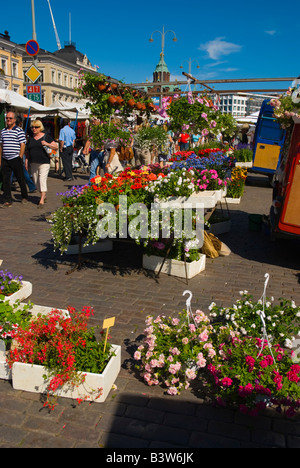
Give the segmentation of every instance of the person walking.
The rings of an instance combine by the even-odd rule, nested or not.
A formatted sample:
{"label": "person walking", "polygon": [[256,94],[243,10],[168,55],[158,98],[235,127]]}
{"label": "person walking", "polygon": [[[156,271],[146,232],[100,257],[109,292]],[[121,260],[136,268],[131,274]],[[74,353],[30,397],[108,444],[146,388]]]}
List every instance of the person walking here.
{"label": "person walking", "polygon": [[21,189],[22,203],[27,203],[28,199],[28,193],[24,174],[23,161],[23,156],[25,151],[26,139],[25,133],[20,127],[16,125],[16,116],[15,112],[7,112],[6,119],[7,126],[1,131],[0,138],[0,166],[2,170],[3,184],[4,202],[2,206],[4,208],[12,206],[11,181],[12,172],[15,176]]}
{"label": "person walking", "polygon": [[[90,138],[88,138],[85,145],[83,150],[82,153],[84,156],[88,156],[90,151],[90,157],[89,161],[90,167],[90,171],[89,184],[91,184],[91,180],[97,175],[97,168],[99,167],[105,171],[104,156],[104,148],[98,148],[94,147],[92,143]],[[92,118],[92,125],[100,125],[100,120],[97,118]]]}
{"label": "person walking", "polygon": [[187,151],[189,149],[190,135],[187,133],[184,132],[180,134],[178,142],[180,147],[180,151]]}
{"label": "person walking", "polygon": [[[33,193],[37,192],[36,186],[35,185],[32,179],[25,166],[25,163],[26,159],[24,154],[23,159],[23,166],[25,179],[28,189],[29,193]],[[23,122],[22,117],[18,116],[16,118],[16,125],[23,129]]]}
{"label": "person walking", "polygon": [[59,147],[65,175],[64,181],[65,180],[69,181],[73,180],[72,169],[72,165],[74,146],[75,141],[76,137],[75,131],[70,127],[70,119],[63,119],[63,127],[60,131],[59,138]]}
{"label": "person walking", "polygon": [[40,200],[38,205],[39,209],[43,207],[46,201],[47,187],[47,180],[50,169],[50,153],[54,150],[58,150],[58,144],[54,141],[52,137],[44,132],[44,126],[40,120],[34,120],[31,127],[34,136],[29,136],[26,148],[26,157],[25,166],[26,170],[30,169],[34,182],[40,193]]}

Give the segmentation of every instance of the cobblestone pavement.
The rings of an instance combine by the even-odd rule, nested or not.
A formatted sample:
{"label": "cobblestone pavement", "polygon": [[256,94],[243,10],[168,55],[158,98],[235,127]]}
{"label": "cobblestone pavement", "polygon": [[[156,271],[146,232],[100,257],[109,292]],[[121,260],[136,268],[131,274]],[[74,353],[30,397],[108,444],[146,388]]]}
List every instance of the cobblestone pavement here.
{"label": "cobblestone pavement", "polygon": [[[65,191],[69,185],[52,173],[49,182],[49,196],[45,211],[37,209],[38,196],[31,194],[29,204],[21,205],[19,190],[14,191],[15,202],[12,207],[0,210],[0,258],[4,260],[3,267],[22,276],[33,284],[33,291],[29,300],[35,304],[65,308],[70,304],[78,309],[85,305],[92,306],[95,312],[92,325],[101,324],[104,318],[116,316],[116,326],[111,330],[113,343],[122,344],[122,369],[116,382],[117,390],[111,392],[104,404],[84,404],[73,408],[71,400],[60,399],[58,407],[49,414],[42,406],[40,395],[13,390],[10,381],[0,381],[0,448],[43,448],[145,448],[152,449],[191,448],[300,447],[299,419],[289,420],[269,409],[262,415],[256,418],[247,417],[237,412],[208,406],[191,390],[183,391],[179,397],[166,396],[161,388],[145,386],[134,372],[132,357],[134,342],[143,331],[145,318],[148,314],[177,313],[185,307],[185,299],[182,294],[187,287],[193,292],[192,306],[206,311],[212,300],[221,305],[229,305],[239,297],[239,290],[247,289],[257,299],[261,297],[265,272],[270,274],[268,296],[292,298],[300,304],[299,269],[299,243],[293,240],[271,243],[266,232],[250,232],[248,228],[248,213],[268,214],[273,192],[264,179],[250,176],[241,205],[230,205],[232,224],[231,232],[219,237],[233,250],[230,256],[207,260],[205,271],[189,281],[163,275],[158,280],[141,268],[142,260],[141,249],[131,243],[115,243],[113,252],[86,255],[83,268],[70,273],[77,260],[77,256],[63,256],[53,250],[49,226],[44,217],[61,204],[57,192]],[[81,184],[88,180],[86,175],[78,175],[74,183]]]}

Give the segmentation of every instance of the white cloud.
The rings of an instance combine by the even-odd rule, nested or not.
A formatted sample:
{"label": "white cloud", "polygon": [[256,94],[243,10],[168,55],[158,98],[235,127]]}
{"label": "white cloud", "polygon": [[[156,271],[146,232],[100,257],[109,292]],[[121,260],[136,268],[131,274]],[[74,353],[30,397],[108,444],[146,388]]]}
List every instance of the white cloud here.
{"label": "white cloud", "polygon": [[238,52],[242,49],[242,46],[237,44],[231,43],[224,40],[226,38],[222,37],[220,37],[215,39],[204,44],[200,45],[199,49],[207,52],[209,57],[214,60],[219,60],[222,56],[227,55]]}
{"label": "white cloud", "polygon": [[272,36],[276,34],[276,31],[274,30],[267,30],[269,31],[265,31],[265,33]]}

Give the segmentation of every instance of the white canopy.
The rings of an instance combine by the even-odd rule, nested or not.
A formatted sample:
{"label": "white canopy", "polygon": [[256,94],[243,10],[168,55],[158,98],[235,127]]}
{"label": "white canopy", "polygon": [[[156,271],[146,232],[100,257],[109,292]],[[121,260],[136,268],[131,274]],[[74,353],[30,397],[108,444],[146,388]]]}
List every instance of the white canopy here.
{"label": "white canopy", "polygon": [[239,124],[239,122],[243,123],[247,123],[252,124],[250,123],[256,124],[259,115],[259,111],[256,112],[244,117],[237,117],[236,119]]}
{"label": "white canopy", "polygon": [[75,119],[77,114],[77,119],[81,120],[85,119],[84,120],[89,118],[89,113],[87,109],[85,109],[85,105],[83,102],[79,103],[70,103],[63,101],[55,101],[55,102],[51,104],[48,108],[48,114],[53,113],[51,114],[56,113],[60,115],[62,117],[67,117],[71,119]]}
{"label": "white canopy", "polygon": [[22,111],[27,111],[30,109],[35,111],[33,112],[47,112],[48,108],[40,104],[30,100],[23,96],[13,91],[6,89],[0,89],[0,103],[6,103],[12,106],[16,109]]}

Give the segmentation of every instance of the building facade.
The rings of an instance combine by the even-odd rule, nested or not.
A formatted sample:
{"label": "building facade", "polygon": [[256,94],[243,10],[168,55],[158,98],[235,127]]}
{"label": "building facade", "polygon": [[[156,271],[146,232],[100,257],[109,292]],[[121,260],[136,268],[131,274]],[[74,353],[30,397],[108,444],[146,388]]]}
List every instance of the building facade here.
{"label": "building facade", "polygon": [[5,31],[4,34],[0,34],[0,88],[8,89],[23,95],[23,70],[22,61],[23,55],[25,51],[24,46],[21,46],[11,41],[8,31]]}
{"label": "building facade", "polygon": [[33,84],[39,84],[41,88],[42,99],[41,104],[48,106],[58,101],[63,101],[69,103],[77,103],[80,99],[75,89],[78,85],[78,72],[81,68],[85,71],[97,74],[97,67],[92,65],[87,56],[76,50],[75,43],[67,43],[64,48],[58,50],[52,53],[40,48],[38,55],[34,57],[27,55],[25,48],[25,44],[17,44],[11,41],[9,33],[5,30],[4,34],[0,34],[0,87],[14,91],[26,97],[26,85],[32,84],[26,73],[30,67],[34,64],[41,74],[37,81]]}

